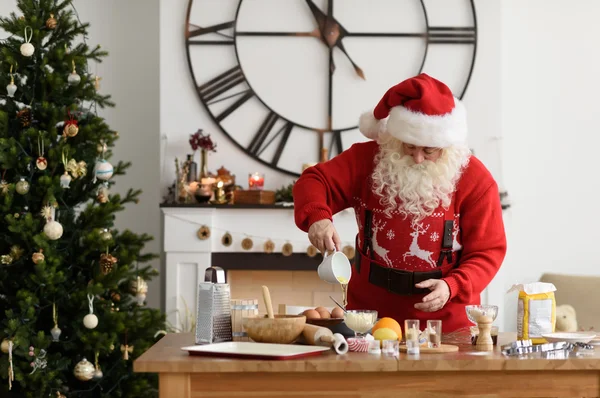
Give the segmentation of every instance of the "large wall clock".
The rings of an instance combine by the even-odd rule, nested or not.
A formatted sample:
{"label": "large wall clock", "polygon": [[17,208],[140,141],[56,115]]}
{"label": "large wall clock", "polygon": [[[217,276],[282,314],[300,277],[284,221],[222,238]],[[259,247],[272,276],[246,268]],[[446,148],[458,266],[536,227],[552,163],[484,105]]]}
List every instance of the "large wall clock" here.
{"label": "large wall clock", "polygon": [[325,147],[332,158],[355,143],[366,140],[359,132],[357,124],[359,116],[365,110],[372,109],[390,86],[421,72],[426,72],[448,84],[458,98],[465,95],[474,68],[477,44],[477,26],[474,0],[189,0],[185,34],[187,57],[194,89],[212,119],[234,143],[248,155],[270,167],[293,176],[299,176],[303,164],[318,162]]}

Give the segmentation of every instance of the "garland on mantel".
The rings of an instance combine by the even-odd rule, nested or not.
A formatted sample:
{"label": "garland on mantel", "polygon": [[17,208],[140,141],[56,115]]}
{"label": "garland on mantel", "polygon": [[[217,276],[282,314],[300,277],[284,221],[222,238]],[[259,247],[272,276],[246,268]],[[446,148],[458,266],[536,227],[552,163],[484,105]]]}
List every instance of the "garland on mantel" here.
{"label": "garland on mantel", "polygon": [[[317,249],[311,245],[308,239],[300,241],[298,240],[275,238],[251,234],[214,227],[210,227],[204,224],[193,221],[170,213],[169,216],[181,221],[194,225],[199,226],[197,233],[198,239],[202,240],[206,240],[210,239],[214,232],[219,232],[222,234],[220,240],[222,246],[227,247],[231,246],[234,241],[241,241],[242,250],[250,251],[254,246],[255,240],[262,243],[263,252],[268,253],[274,253],[276,248],[279,248],[279,252],[286,256],[293,254],[293,245],[296,244],[301,247],[304,247],[304,250],[309,257],[313,257],[319,253]],[[354,242],[342,242],[342,250],[351,260],[354,256]]]}

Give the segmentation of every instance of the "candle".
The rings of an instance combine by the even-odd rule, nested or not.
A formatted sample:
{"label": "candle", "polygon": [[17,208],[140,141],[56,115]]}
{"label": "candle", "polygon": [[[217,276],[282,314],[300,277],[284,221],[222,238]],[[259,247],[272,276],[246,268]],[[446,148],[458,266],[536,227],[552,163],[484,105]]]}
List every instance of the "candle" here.
{"label": "candle", "polygon": [[250,174],[248,180],[249,189],[252,190],[262,190],[264,187],[264,175],[260,173],[256,172],[257,173]]}

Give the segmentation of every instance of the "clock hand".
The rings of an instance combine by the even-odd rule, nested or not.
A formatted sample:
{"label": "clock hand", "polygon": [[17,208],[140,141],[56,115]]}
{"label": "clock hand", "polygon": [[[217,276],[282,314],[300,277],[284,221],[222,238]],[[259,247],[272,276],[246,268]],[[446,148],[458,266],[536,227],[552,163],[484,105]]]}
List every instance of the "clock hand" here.
{"label": "clock hand", "polygon": [[312,0],[305,0],[310,9],[317,23],[318,29],[319,27],[320,37],[321,41],[325,44],[328,44],[325,39],[325,34],[324,29],[325,29],[328,16],[321,11],[313,2]]}
{"label": "clock hand", "polygon": [[[331,48],[337,47],[348,59],[354,68],[354,70],[361,79],[366,80],[364,72],[352,59],[341,40],[348,35],[348,31],[333,17],[333,0],[328,1],[327,16],[325,16],[325,24],[321,32],[327,45]],[[318,13],[322,14],[322,12],[317,8]],[[313,7],[315,7],[313,3]]]}

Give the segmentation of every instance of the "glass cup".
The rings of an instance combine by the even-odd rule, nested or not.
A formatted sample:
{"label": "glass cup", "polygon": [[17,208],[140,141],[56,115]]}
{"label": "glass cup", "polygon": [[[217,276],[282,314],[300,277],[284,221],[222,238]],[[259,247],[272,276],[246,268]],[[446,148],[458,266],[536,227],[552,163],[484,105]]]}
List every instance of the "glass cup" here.
{"label": "glass cup", "polygon": [[442,320],[428,320],[427,323],[428,347],[431,348],[438,348],[441,346],[442,328]]}
{"label": "glass cup", "polygon": [[417,319],[406,319],[405,322],[405,338],[407,350],[407,354],[419,354],[420,352],[419,336],[420,332],[420,321]]}
{"label": "glass cup", "polygon": [[368,352],[371,354],[379,354],[381,353],[380,342],[379,340],[370,340],[368,344]]}
{"label": "glass cup", "polygon": [[382,349],[384,355],[393,356],[398,356],[399,354],[399,341],[397,340],[383,340],[382,343],[383,347],[383,351]]}

